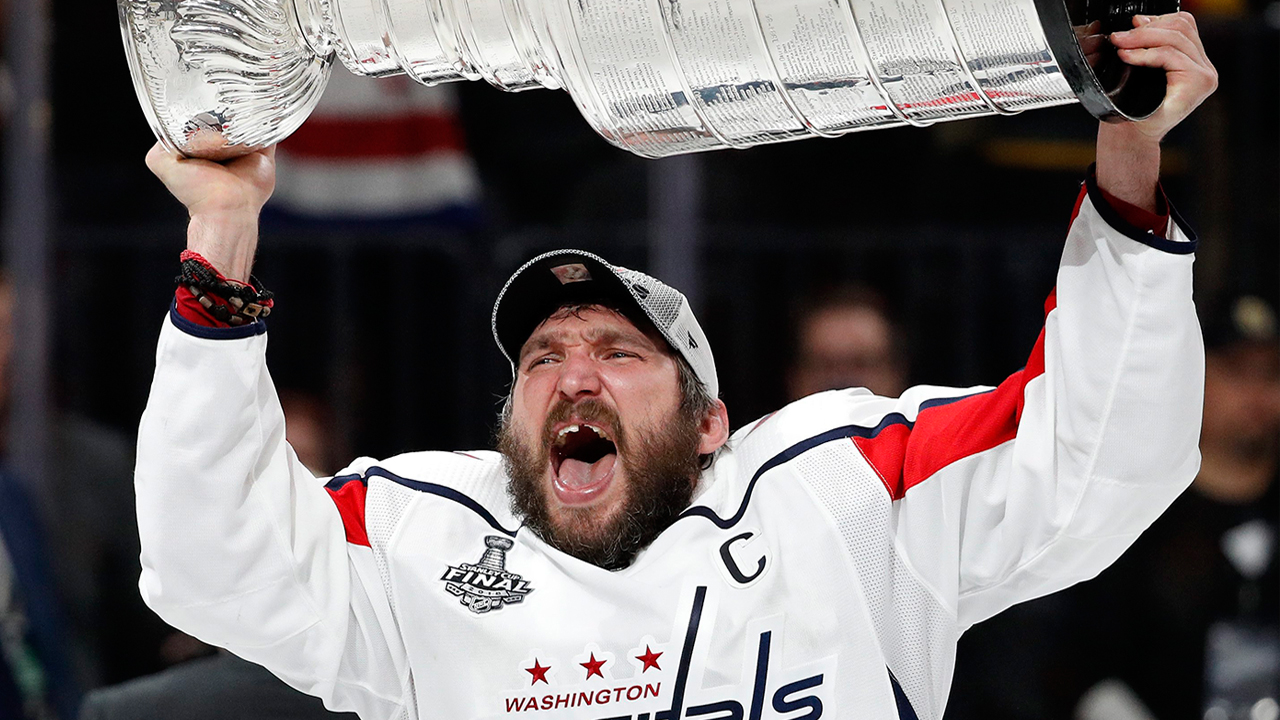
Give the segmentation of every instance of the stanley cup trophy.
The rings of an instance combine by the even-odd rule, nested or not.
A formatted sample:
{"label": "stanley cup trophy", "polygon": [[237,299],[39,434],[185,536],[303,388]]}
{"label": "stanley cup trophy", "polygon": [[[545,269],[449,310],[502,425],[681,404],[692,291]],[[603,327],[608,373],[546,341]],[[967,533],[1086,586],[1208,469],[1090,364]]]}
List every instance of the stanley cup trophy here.
{"label": "stanley cup trophy", "polygon": [[1175,12],[1178,0],[118,0],[120,22],[136,91],[155,134],[171,151],[218,161],[278,143],[300,126],[320,98],[335,56],[355,74],[375,77],[404,73],[426,84],[481,78],[504,90],[566,89],[592,127],[612,144],[648,158],[846,133],[862,130],[1016,112],[1078,101],[1100,119],[1134,119],[1153,113],[1165,94],[1163,71],[1124,65],[1106,39],[1112,31],[1132,28],[1132,15]]}

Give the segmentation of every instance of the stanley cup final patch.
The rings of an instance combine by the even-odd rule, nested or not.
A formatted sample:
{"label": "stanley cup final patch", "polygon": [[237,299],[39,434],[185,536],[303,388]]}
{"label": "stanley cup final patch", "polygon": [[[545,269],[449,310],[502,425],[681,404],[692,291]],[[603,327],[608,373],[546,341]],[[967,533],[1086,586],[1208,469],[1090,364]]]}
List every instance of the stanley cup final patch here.
{"label": "stanley cup final patch", "polygon": [[473,612],[479,614],[501,609],[507,604],[520,603],[533,588],[519,575],[505,570],[506,553],[515,546],[510,539],[497,536],[485,536],[485,551],[477,563],[463,563],[450,567],[440,579],[449,593],[458,597],[461,603]]}

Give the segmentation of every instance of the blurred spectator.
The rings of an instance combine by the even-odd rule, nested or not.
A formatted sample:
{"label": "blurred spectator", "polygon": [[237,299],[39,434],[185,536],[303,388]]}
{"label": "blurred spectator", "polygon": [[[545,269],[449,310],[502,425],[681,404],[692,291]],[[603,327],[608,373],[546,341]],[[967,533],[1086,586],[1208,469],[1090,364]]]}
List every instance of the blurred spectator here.
{"label": "blurred spectator", "polygon": [[803,304],[793,318],[796,337],[794,356],[787,374],[787,390],[790,401],[825,390],[864,386],[880,396],[897,397],[906,387],[908,367],[902,332],[892,320],[884,299],[871,289],[861,286],[842,286],[818,295]]}
{"label": "blurred spectator", "polygon": [[282,388],[278,393],[286,421],[286,439],[304,465],[317,477],[330,477],[350,458],[338,437],[333,409],[318,396],[302,390]]}
{"label": "blurred spectator", "polygon": [[[165,645],[173,651],[195,658],[155,674],[111,687],[89,692],[80,711],[80,720],[221,720],[228,717],[243,720],[358,720],[355,715],[328,713],[320,700],[292,689],[265,669],[222,650],[217,650],[187,635],[175,632]],[[286,438],[302,463],[318,477],[330,476],[336,469],[343,450],[335,438],[333,410],[318,397],[302,391],[283,389],[278,392],[286,418]]]}
{"label": "blurred spectator", "polygon": [[[61,413],[54,416],[50,431],[50,455],[46,485],[39,497],[22,498],[20,484],[7,477],[10,508],[0,508],[1,520],[23,536],[6,538],[14,565],[29,583],[39,584],[40,599],[25,602],[33,626],[61,615],[67,631],[57,645],[60,666],[64,652],[69,661],[48,680],[86,688],[155,671],[160,667],[159,647],[169,628],[144,606],[137,589],[137,578],[141,570],[132,487],[132,442],[120,434],[80,416]],[[11,284],[0,271],[0,437],[7,437],[10,387],[17,381],[11,363],[15,298]],[[57,708],[64,717],[77,706],[78,699],[70,699]],[[34,618],[47,607],[51,618]],[[42,566],[37,561],[37,553],[48,562]]]}
{"label": "blurred spectator", "polygon": [[0,471],[0,718],[7,720],[53,720],[71,717],[78,699],[65,646],[66,636],[41,530],[34,507],[21,485],[7,471]]}
{"label": "blurred spectator", "polygon": [[[44,531],[34,503],[20,480],[0,465],[0,718],[18,720],[49,720],[72,717],[79,698],[69,658],[62,606],[57,593]],[[0,417],[7,417],[9,384],[11,380],[13,293],[9,283],[0,278]]]}
{"label": "blurred spectator", "polygon": [[1074,718],[1082,720],[1270,720],[1280,719],[1280,611],[1276,545],[1280,501],[1275,477],[1280,466],[1280,341],[1274,309],[1257,297],[1239,297],[1205,314],[1206,379],[1201,471],[1191,488],[1116,563],[1094,580],[1024,606],[978,626],[962,641],[950,718]]}
{"label": "blurred spectator", "polygon": [[302,126],[279,146],[276,190],[269,207],[290,216],[305,218],[362,220],[411,219],[464,225],[472,220],[481,198],[478,178],[456,115],[454,91],[450,86],[425,87],[404,76],[376,79],[355,77],[338,64],[315,111]]}

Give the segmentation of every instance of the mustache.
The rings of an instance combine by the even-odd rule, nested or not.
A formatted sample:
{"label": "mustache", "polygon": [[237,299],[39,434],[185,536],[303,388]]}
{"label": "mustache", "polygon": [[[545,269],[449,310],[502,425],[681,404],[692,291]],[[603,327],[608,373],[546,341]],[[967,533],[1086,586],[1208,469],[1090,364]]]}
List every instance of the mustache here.
{"label": "mustache", "polygon": [[544,423],[542,435],[541,452],[546,455],[557,439],[555,426],[572,418],[601,427],[609,433],[611,440],[621,453],[626,445],[626,435],[620,417],[614,409],[602,401],[593,398],[572,402],[562,398],[556,402],[550,410]]}

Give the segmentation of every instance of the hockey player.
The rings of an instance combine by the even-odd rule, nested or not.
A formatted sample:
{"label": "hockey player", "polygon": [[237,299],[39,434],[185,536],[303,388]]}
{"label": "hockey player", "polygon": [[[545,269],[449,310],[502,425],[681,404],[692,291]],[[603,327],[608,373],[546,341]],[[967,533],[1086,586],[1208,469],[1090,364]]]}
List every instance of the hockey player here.
{"label": "hockey player", "polygon": [[914,387],[895,400],[856,389],[815,394],[730,434],[710,347],[682,295],[652,278],[573,250],[538,257],[513,275],[494,307],[493,334],[514,368],[498,452],[414,453],[383,460],[360,459],[328,482],[314,480],[284,441],[283,417],[264,362],[266,297],[250,279],[258,211],[273,187],[270,151],[220,165],[152,152],[148,163],[192,213],[182,285],[161,333],[155,379],[140,429],[137,476],[143,595],[163,618],[196,636],[268,667],[290,684],[367,718],[808,719],[827,717],[937,720],[946,702],[957,638],[969,626],[1011,605],[1090,577],[1115,559],[1196,475],[1204,357],[1191,299],[1192,236],[1158,191],[1159,139],[1211,93],[1217,81],[1189,14],[1136,18],[1135,29],[1111,37],[1125,61],[1165,69],[1169,90],[1161,109],[1146,122],[1100,126],[1096,170],[1081,193],[1041,336],[1023,369],[995,388]]}

